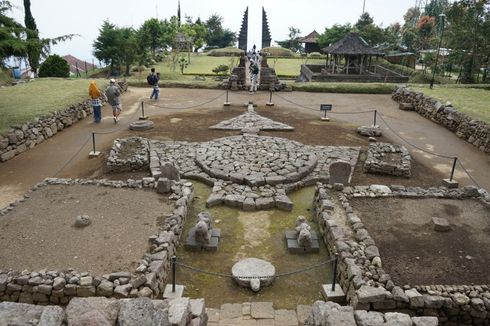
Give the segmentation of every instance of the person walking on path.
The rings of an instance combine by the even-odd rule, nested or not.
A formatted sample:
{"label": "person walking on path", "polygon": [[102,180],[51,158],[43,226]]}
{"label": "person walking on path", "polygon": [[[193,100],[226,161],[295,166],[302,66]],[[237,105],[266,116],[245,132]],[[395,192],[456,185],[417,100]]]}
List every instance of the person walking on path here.
{"label": "person walking on path", "polygon": [[251,83],[250,89],[250,93],[258,91],[257,90],[257,83],[259,71],[259,68],[256,62],[255,61],[251,61],[250,65]]}
{"label": "person walking on path", "polygon": [[147,81],[149,85],[153,87],[152,94],[151,92],[150,99],[156,98],[154,99],[157,100],[159,95],[159,90],[158,83],[160,78],[160,74],[158,73],[155,74],[155,68],[151,68],[151,72],[147,77]]}
{"label": "person walking on path", "polygon": [[94,122],[96,123],[100,123],[101,119],[101,108],[102,104],[100,99],[103,95],[102,91],[97,87],[96,82],[94,79],[89,85],[89,90],[88,88],[90,99],[91,97],[91,102],[93,109],[93,114]]}
{"label": "person walking on path", "polygon": [[119,116],[121,112],[122,109],[121,104],[121,98],[120,100],[121,91],[120,87],[117,85],[114,79],[110,79],[110,84],[105,93],[106,93],[107,99],[113,110],[113,115],[114,123],[117,123],[119,120]]}

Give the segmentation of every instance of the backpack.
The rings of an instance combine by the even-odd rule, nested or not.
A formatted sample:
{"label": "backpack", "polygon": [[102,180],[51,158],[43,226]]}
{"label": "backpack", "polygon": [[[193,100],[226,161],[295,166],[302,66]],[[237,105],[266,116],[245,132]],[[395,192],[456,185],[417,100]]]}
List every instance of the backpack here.
{"label": "backpack", "polygon": [[255,64],[254,63],[252,70],[252,74],[257,74],[259,73],[259,69],[257,65]]}
{"label": "backpack", "polygon": [[154,74],[149,74],[147,77],[147,81],[149,85],[153,86],[157,83],[158,79],[157,81],[157,76]]}

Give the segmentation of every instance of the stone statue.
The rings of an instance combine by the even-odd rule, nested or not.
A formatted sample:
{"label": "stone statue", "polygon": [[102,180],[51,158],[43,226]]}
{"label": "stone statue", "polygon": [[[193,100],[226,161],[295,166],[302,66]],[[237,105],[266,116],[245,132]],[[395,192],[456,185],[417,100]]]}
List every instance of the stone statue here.
{"label": "stone statue", "polygon": [[303,216],[298,216],[296,223],[297,241],[299,245],[300,246],[304,248],[310,248],[312,245],[312,236],[310,230],[311,229],[307,222],[306,218]]}
{"label": "stone statue", "polygon": [[202,244],[208,244],[210,243],[211,235],[211,228],[212,230],[211,223],[211,214],[208,212],[200,212],[197,217],[198,220],[196,224],[195,235],[195,239],[197,243]]}

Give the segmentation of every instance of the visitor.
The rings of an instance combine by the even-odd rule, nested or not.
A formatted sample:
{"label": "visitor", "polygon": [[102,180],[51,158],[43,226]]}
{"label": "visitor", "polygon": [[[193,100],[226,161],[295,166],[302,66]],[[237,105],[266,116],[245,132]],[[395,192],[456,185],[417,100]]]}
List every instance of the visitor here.
{"label": "visitor", "polygon": [[251,61],[250,65],[251,83],[250,89],[250,93],[254,92],[254,94],[257,90],[257,85],[259,70],[259,68],[256,62],[255,61]]}
{"label": "visitor", "polygon": [[103,95],[103,94],[96,84],[95,80],[89,84],[89,90],[88,88],[90,99],[91,97],[91,104],[93,108],[93,114],[94,122],[96,123],[100,123],[101,119],[101,108],[102,104],[100,99]]}
{"label": "visitor", "polygon": [[159,87],[158,83],[160,79],[160,74],[158,71],[155,76],[155,80],[154,82],[152,94],[151,93],[150,99],[152,99],[154,97],[155,100],[158,100],[159,96]]}
{"label": "visitor", "polygon": [[158,95],[159,91],[158,86],[158,82],[160,78],[160,74],[158,73],[155,74],[155,68],[151,68],[151,72],[150,73],[147,77],[147,81],[149,85],[153,87],[152,94],[151,92],[150,98],[151,100],[154,96],[156,100],[157,98],[158,100]]}
{"label": "visitor", "polygon": [[120,97],[121,93],[121,90],[114,79],[110,79],[110,84],[105,93],[106,93],[107,99],[113,110],[113,115],[114,123],[117,123],[119,120],[119,116],[122,110]]}

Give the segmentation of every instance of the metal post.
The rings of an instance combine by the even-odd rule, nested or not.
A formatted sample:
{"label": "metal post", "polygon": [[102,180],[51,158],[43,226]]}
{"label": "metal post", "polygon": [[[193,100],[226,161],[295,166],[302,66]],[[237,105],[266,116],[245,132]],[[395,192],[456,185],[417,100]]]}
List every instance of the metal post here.
{"label": "metal post", "polygon": [[87,62],[86,61],[84,62],[85,66],[85,71],[86,77],[88,77]]}
{"label": "metal post", "polygon": [[457,157],[454,157],[453,165],[452,168],[450,177],[450,181],[452,181],[454,174],[457,161]]}
{"label": "metal post", "polygon": [[226,93],[226,100],[225,98],[224,106],[230,106],[229,97],[229,91],[227,88]]}
{"label": "metal post", "polygon": [[374,110],[374,122],[373,126],[376,126],[377,118],[377,110]]}
{"label": "metal post", "polygon": [[141,103],[142,117],[145,117],[144,108],[144,102],[142,101]]}
{"label": "metal post", "polygon": [[327,112],[328,111],[324,110],[324,115],[323,119],[326,120],[327,118]]}
{"label": "metal post", "polygon": [[274,103],[272,101],[272,96],[273,90],[271,87],[270,91],[270,95],[268,104],[267,102],[266,105],[267,106],[274,106]]}
{"label": "metal post", "polygon": [[172,256],[172,292],[175,293],[176,289],[176,255]]}
{"label": "metal post", "polygon": [[338,257],[338,253],[336,253],[335,256],[333,272],[332,289],[332,291],[335,291],[336,279],[337,275]]}
{"label": "metal post", "polygon": [[92,137],[93,149],[93,153],[96,153],[95,144],[95,134],[96,133],[92,132]]}

